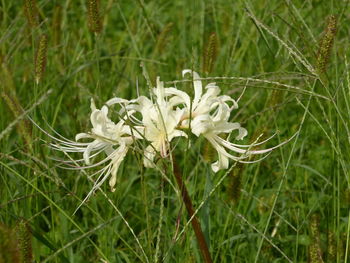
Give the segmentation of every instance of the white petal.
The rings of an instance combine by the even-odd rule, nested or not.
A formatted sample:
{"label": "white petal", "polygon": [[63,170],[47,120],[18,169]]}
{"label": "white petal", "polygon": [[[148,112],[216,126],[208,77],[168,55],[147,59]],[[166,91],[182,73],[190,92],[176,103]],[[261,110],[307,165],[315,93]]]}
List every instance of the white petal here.
{"label": "white petal", "polygon": [[113,171],[115,172],[111,172],[111,177],[109,181],[109,185],[111,189],[111,192],[114,192],[115,190],[114,185],[115,187],[117,176],[117,170],[117,169]]}
{"label": "white petal", "polygon": [[183,76],[188,73],[192,74],[193,78],[193,82],[195,93],[193,102],[192,107],[193,109],[197,107],[199,101],[202,95],[202,83],[200,79],[200,77],[197,72],[187,69],[188,70],[183,70],[182,75],[183,73]]}
{"label": "white petal", "polygon": [[229,164],[228,156],[227,156],[228,154],[223,147],[222,147],[212,139],[209,136],[208,140],[217,151],[218,153],[218,161],[212,163],[211,167],[212,169],[215,173],[222,169],[227,169]]}
{"label": "white petal", "polygon": [[80,133],[76,135],[75,140],[77,141],[84,138],[91,138],[93,137],[89,134],[85,133]]}
{"label": "white petal", "polygon": [[91,111],[95,111],[96,110],[96,106],[94,101],[92,97],[91,100],[91,106],[90,104]]}
{"label": "white petal", "polygon": [[175,106],[181,103],[185,104],[186,107],[190,108],[191,101],[190,103],[190,98],[187,93],[186,93],[175,88],[166,88],[165,90],[165,94],[168,95],[175,95],[175,97],[172,97],[169,101],[169,102],[172,101],[171,106]]}
{"label": "white petal", "polygon": [[108,108],[105,104],[101,109],[101,111],[104,117],[107,117],[108,112]]}
{"label": "white petal", "polygon": [[239,129],[241,128],[239,123],[221,122],[223,123],[215,123],[215,129],[216,133],[228,133],[234,130]]}
{"label": "white petal", "polygon": [[219,160],[211,164],[211,167],[214,173],[218,172],[218,171],[223,169],[227,169],[229,164],[229,160],[225,155],[218,153],[218,156]]}
{"label": "white petal", "polygon": [[102,112],[100,111],[102,110],[95,109],[91,114],[90,119],[91,123],[94,128],[96,127],[103,126],[105,122],[104,119],[105,119]]}
{"label": "white petal", "polygon": [[185,132],[178,130],[174,130],[171,135],[171,138],[168,138],[168,139],[170,142],[173,138],[178,137],[186,137],[187,139],[187,134]]}
{"label": "white petal", "polygon": [[205,137],[212,145],[217,151],[220,156],[221,153],[222,157],[224,156],[235,161],[237,161],[241,162],[241,160],[245,159],[249,156],[245,155],[241,156],[234,156],[228,153],[222,145],[215,139],[215,135],[213,136],[208,136],[206,135]]}
{"label": "white petal", "polygon": [[109,181],[109,186],[111,187],[111,191],[114,192],[115,190],[114,185],[115,187],[117,177],[117,173],[121,163],[124,159],[127,153],[128,149],[125,145],[121,145],[113,154],[113,157],[111,163],[112,161],[111,177]]}
{"label": "white petal", "polygon": [[93,150],[94,151],[101,149],[103,146],[104,148],[104,143],[102,143],[97,140],[95,140],[87,146],[86,150],[84,151],[83,156],[84,160],[87,165],[90,165],[90,154]]}
{"label": "white petal", "polygon": [[241,126],[238,130],[239,132],[238,136],[235,138],[238,140],[242,140],[248,133],[246,129],[242,127]]}
{"label": "white petal", "polygon": [[206,115],[199,115],[192,120],[191,125],[191,132],[197,136],[197,137],[208,132],[209,129],[210,131],[211,125],[210,116]]}
{"label": "white petal", "polygon": [[125,103],[129,103],[129,101],[128,100],[116,97],[114,98],[113,98],[107,101],[106,104],[108,106],[110,106],[116,104]]}
{"label": "white petal", "polygon": [[233,103],[233,104],[231,108],[232,111],[232,109],[236,109],[238,108],[238,104],[235,100],[230,97],[226,95],[223,95],[218,98],[223,102],[230,101]]}
{"label": "white petal", "polygon": [[144,166],[147,168],[152,168],[154,167],[154,163],[153,161],[156,153],[154,149],[150,144],[149,146],[147,146],[144,152]]}

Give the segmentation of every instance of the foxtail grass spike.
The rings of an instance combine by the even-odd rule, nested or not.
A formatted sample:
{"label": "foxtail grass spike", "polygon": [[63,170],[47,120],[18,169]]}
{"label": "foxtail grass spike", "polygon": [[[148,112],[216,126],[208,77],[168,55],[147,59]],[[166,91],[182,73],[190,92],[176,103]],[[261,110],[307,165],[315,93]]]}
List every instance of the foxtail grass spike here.
{"label": "foxtail grass spike", "polygon": [[88,23],[90,31],[96,33],[100,33],[102,29],[101,16],[100,18],[99,7],[99,0],[87,0],[88,19]]}
{"label": "foxtail grass spike", "polygon": [[38,13],[37,9],[36,0],[24,0],[24,10],[29,26],[34,27],[36,27],[38,24]]}
{"label": "foxtail grass spike", "polygon": [[334,233],[335,232],[329,231],[328,230],[327,236],[328,242],[327,251],[327,261],[330,262],[334,262],[336,261],[337,253],[337,247],[335,238]]}
{"label": "foxtail grass spike", "polygon": [[207,74],[211,73],[217,57],[218,47],[218,42],[216,33],[212,33],[209,37],[207,45],[205,49],[203,60],[203,71]]}
{"label": "foxtail grass spike", "polygon": [[350,189],[345,189],[343,193],[343,195],[342,199],[343,199],[345,204],[350,206]]}
{"label": "foxtail grass spike", "polygon": [[320,73],[324,73],[326,70],[327,66],[329,62],[330,55],[337,29],[337,21],[335,16],[331,15],[328,19],[327,25],[324,33],[322,38],[320,42],[319,48],[317,56],[317,69]]}
{"label": "foxtail grass spike", "polygon": [[230,188],[230,197],[232,201],[236,204],[238,203],[241,195],[241,175],[244,169],[244,165],[242,163],[238,163],[232,170],[231,172],[230,183],[229,190]]}
{"label": "foxtail grass spike", "polygon": [[283,102],[283,93],[285,93],[281,90],[277,90],[277,89],[272,91],[268,102],[268,106],[276,110],[276,106],[277,106]]}
{"label": "foxtail grass spike", "polygon": [[59,45],[61,37],[62,32],[61,28],[62,18],[62,6],[60,5],[56,5],[54,9],[52,20],[52,26],[51,24],[52,29],[52,33],[53,37],[52,37],[54,45]]}
{"label": "foxtail grass spike", "polygon": [[38,85],[41,80],[42,80],[45,70],[46,66],[47,58],[48,38],[46,34],[40,35],[38,47],[35,59],[35,80]]}
{"label": "foxtail grass spike", "polygon": [[[2,88],[3,88],[0,92],[0,96],[5,102],[15,118],[19,118],[23,113],[23,108],[16,94],[16,89],[11,70],[5,63],[3,63],[0,70],[0,78],[2,81]],[[18,132],[26,143],[27,150],[31,150],[32,144],[32,127],[30,121],[26,119],[22,119],[17,125]]]}
{"label": "foxtail grass spike", "polygon": [[338,245],[337,252],[337,253],[342,256],[339,258],[343,259],[345,258],[346,252],[347,250],[349,254],[350,249],[350,245],[348,241],[348,235],[347,231],[344,231],[344,232],[340,234],[339,241],[336,241]]}
{"label": "foxtail grass spike", "polygon": [[25,220],[20,220],[15,228],[16,235],[18,243],[18,246],[20,254],[21,259],[21,263],[30,263],[33,261],[32,246],[32,240],[31,232],[30,228],[28,224]]}
{"label": "foxtail grass spike", "polygon": [[310,221],[310,231],[312,239],[315,239],[313,240],[319,239],[320,234],[319,229],[319,216],[316,214],[315,214],[311,216]]}
{"label": "foxtail grass spike", "polygon": [[19,253],[16,241],[13,236],[13,235],[12,231],[8,228],[0,224],[0,263],[20,263],[20,260]]}
{"label": "foxtail grass spike", "polygon": [[204,160],[208,163],[212,163],[215,159],[215,155],[216,151],[212,145],[210,143],[206,142],[205,142],[203,150],[203,155],[202,155]]}
{"label": "foxtail grass spike", "polygon": [[160,54],[161,54],[165,47],[168,41],[169,37],[169,33],[170,33],[172,29],[174,24],[171,22],[167,24],[166,24],[163,29],[159,35],[157,39],[157,42],[155,50]]}
{"label": "foxtail grass spike", "polygon": [[319,216],[317,215],[312,215],[310,221],[310,230],[311,240],[311,244],[309,247],[309,262],[312,263],[324,263],[322,256],[321,243],[320,239],[319,222]]}
{"label": "foxtail grass spike", "polygon": [[309,262],[312,263],[324,263],[324,261],[323,261],[320,249],[318,245],[313,243],[309,247]]}

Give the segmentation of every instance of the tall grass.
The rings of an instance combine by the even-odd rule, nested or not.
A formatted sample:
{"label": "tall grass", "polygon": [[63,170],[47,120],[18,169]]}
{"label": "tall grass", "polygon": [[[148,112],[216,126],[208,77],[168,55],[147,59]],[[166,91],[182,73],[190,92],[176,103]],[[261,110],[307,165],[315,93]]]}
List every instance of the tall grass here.
{"label": "tall grass", "polygon": [[[54,130],[71,140],[78,132],[89,131],[90,97],[100,106],[114,95],[129,99],[149,92],[149,84],[144,75],[149,76],[149,82],[155,83],[155,76],[190,93],[192,88],[190,83],[181,81],[181,69],[191,68],[199,72],[209,82],[215,81],[227,95],[239,100],[239,109],[230,117],[248,129],[247,143],[278,133],[269,144],[278,144],[299,131],[294,140],[275,151],[263,161],[251,165],[231,163],[231,169],[213,174],[209,165],[212,155],[202,139],[188,147],[187,142],[175,141],[177,148],[174,154],[193,202],[194,212],[200,222],[214,262],[347,262],[349,257],[350,213],[350,176],[349,172],[350,116],[349,30],[348,1],[184,1],[35,1],[1,1],[0,8],[0,91],[2,95],[0,105],[0,240],[4,240],[22,219],[31,231],[31,253],[36,262],[201,262],[201,256],[174,177],[162,169],[143,169],[140,151],[129,154],[119,170],[115,192],[110,192],[107,183],[75,212],[93,185],[92,171],[61,169],[64,160],[71,158],[49,149],[50,138],[28,120],[28,116],[45,131],[54,134]],[[44,46],[43,60],[37,59],[41,40]],[[15,250],[12,239],[7,248]]]}

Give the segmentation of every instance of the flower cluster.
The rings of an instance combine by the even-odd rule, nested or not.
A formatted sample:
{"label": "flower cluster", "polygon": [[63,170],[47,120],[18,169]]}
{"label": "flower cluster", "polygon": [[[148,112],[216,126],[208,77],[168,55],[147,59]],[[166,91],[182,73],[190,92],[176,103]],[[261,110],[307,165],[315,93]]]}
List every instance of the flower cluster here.
{"label": "flower cluster", "polygon": [[[167,158],[172,150],[171,143],[175,137],[187,137],[190,132],[197,137],[202,136],[208,141],[217,152],[218,160],[210,165],[215,172],[229,167],[229,159],[240,162],[250,162],[245,160],[251,155],[267,153],[280,146],[284,143],[268,149],[260,150],[251,150],[252,146],[261,145],[267,141],[246,145],[231,143],[227,138],[234,134],[236,140],[242,140],[247,134],[247,130],[238,123],[230,121],[231,111],[238,108],[237,102],[227,95],[220,95],[221,89],[214,83],[209,83],[204,89],[199,75],[191,70],[183,70],[183,76],[188,75],[192,77],[194,92],[193,99],[185,92],[173,87],[164,87],[164,83],[157,78],[156,87],[151,90],[150,98],[141,96],[133,100],[128,100],[116,97],[109,100],[101,109],[97,109],[92,99],[91,104],[91,114],[90,118],[92,126],[90,132],[76,134],[76,141],[65,139],[56,139],[58,143],[51,145],[56,149],[67,153],[74,152],[83,153],[83,159],[77,161],[85,162],[84,168],[90,168],[103,165],[102,169],[97,172],[99,176],[92,191],[96,190],[108,177],[111,190],[115,190],[117,171],[128,151],[139,140],[146,141],[147,146],[144,150],[143,161],[145,167],[155,167],[156,156]],[[106,156],[102,161],[91,164],[94,157],[102,153]],[[108,114],[109,109],[115,109],[118,116],[117,120],[111,119]],[[89,139],[89,142],[77,142],[83,139]]]}

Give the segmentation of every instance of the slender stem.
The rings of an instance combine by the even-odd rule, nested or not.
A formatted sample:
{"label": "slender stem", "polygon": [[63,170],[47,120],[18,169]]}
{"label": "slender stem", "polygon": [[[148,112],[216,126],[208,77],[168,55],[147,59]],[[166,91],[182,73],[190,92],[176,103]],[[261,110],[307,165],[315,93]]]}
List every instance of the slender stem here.
{"label": "slender stem", "polygon": [[195,216],[193,217],[194,214],[194,209],[189,195],[185,185],[182,179],[182,176],[179,168],[174,159],[173,160],[173,169],[176,180],[179,187],[181,191],[181,195],[186,208],[189,215],[189,218],[193,218],[191,223],[195,233],[199,247],[203,257],[205,263],[211,263],[213,262],[202,230],[198,218]]}

